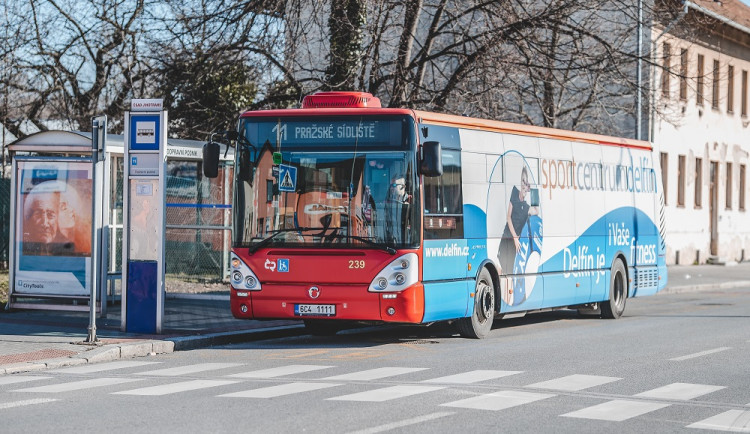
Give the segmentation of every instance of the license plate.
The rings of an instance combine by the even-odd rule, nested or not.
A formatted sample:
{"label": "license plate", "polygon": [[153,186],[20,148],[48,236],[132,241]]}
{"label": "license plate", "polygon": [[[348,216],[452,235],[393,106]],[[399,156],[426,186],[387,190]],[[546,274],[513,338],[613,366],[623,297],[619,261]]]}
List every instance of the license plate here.
{"label": "license plate", "polygon": [[336,308],[335,305],[303,304],[294,304],[294,314],[297,316],[304,316],[308,315],[315,316],[335,316],[336,312]]}

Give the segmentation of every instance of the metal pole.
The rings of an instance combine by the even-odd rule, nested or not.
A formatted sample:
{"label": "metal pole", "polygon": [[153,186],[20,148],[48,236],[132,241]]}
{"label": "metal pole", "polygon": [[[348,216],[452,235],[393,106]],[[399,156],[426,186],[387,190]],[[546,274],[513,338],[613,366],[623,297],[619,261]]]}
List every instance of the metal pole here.
{"label": "metal pole", "polygon": [[89,317],[88,335],[85,342],[91,344],[95,344],[99,341],[96,335],[96,310],[97,294],[99,287],[99,282],[101,271],[100,245],[101,207],[102,206],[98,190],[99,178],[101,171],[97,169],[100,167],[100,150],[103,150],[103,142],[106,137],[106,116],[92,119],[92,216],[91,239],[92,243],[91,254],[92,261],[90,287],[91,287]]}
{"label": "metal pole", "polygon": [[636,128],[635,135],[636,139],[641,140],[642,136],[643,96],[642,95],[643,88],[642,69],[642,59],[643,19],[642,15],[643,11],[643,0],[638,0],[638,12],[637,35],[637,96],[636,119]]}

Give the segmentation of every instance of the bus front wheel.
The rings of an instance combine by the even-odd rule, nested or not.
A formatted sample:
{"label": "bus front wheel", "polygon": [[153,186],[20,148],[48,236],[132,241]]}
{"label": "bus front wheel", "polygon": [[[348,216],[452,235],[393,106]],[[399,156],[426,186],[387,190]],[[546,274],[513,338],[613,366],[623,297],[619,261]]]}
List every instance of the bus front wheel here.
{"label": "bus front wheel", "polygon": [[609,299],[601,302],[601,314],[602,318],[611,319],[616,319],[621,317],[625,309],[626,301],[628,293],[628,283],[626,269],[622,260],[618,258],[613,264],[610,275],[610,280]]}
{"label": "bus front wheel", "polygon": [[474,307],[472,315],[469,317],[460,319],[457,323],[458,330],[461,336],[468,338],[481,339],[487,336],[491,330],[493,324],[495,313],[495,291],[491,276],[488,270],[484,267],[478,276],[474,293]]}

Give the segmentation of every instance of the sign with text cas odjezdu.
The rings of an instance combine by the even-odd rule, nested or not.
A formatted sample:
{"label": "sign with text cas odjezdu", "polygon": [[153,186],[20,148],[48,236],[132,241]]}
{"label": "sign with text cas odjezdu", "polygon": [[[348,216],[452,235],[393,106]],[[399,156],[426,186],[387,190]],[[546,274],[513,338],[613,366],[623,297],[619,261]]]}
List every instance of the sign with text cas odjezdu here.
{"label": "sign with text cas odjezdu", "polygon": [[136,112],[141,112],[148,111],[152,112],[157,111],[161,111],[163,108],[163,99],[132,99],[131,102],[131,111]]}

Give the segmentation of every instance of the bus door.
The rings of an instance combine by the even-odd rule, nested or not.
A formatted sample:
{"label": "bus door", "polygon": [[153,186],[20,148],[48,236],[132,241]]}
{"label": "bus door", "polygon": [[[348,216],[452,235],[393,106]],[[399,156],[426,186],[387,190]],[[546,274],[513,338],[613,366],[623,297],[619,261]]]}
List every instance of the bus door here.
{"label": "bus door", "polygon": [[[469,298],[469,291],[473,290],[473,279],[470,290],[467,278],[467,268],[469,253],[468,243],[464,236],[463,204],[461,170],[461,155],[458,149],[442,148],[443,175],[436,177],[424,177],[424,223],[423,279],[425,294],[425,311],[424,322],[464,317],[468,314]],[[445,128],[429,126],[429,140],[436,140],[436,130]],[[445,141],[438,139],[444,145]]]}

